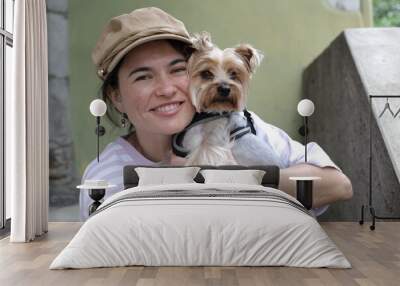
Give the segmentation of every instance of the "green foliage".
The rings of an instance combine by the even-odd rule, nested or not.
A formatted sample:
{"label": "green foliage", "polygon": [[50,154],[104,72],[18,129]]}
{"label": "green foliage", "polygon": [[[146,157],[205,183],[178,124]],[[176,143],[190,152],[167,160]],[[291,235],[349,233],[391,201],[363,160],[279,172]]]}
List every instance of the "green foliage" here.
{"label": "green foliage", "polygon": [[374,21],[374,25],[378,27],[400,27],[400,0],[373,0]]}

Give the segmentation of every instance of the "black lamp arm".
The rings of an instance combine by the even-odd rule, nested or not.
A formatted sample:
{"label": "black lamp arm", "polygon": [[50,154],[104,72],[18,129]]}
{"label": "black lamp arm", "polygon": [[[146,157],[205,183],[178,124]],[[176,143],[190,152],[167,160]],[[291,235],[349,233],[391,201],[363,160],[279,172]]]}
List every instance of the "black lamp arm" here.
{"label": "black lamp arm", "polygon": [[305,142],[304,140],[305,156],[305,162],[307,162],[307,141],[308,137],[307,139],[308,127],[308,117],[306,116],[304,116],[305,136],[304,138]]}
{"label": "black lamp arm", "polygon": [[99,163],[99,137],[104,135],[105,133],[105,129],[104,127],[100,125],[100,116],[96,116],[96,126],[97,124],[95,131],[96,136],[97,134],[97,160]]}

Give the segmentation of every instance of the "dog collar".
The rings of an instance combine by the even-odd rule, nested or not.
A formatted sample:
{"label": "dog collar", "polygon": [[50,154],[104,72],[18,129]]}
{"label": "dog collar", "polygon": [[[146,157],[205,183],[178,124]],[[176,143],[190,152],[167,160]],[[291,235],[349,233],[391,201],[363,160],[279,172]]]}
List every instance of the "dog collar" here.
{"label": "dog collar", "polygon": [[[182,144],[185,135],[187,131],[195,126],[224,117],[230,117],[230,112],[214,113],[207,113],[203,112],[201,113],[196,113],[193,118],[191,122],[184,130],[179,133],[173,135],[172,140],[172,150],[174,154],[180,157],[186,157],[191,151],[185,148],[184,148]],[[242,126],[236,128],[230,132],[230,140],[236,140],[249,133],[257,134],[256,133],[253,123],[253,120],[250,113],[245,109],[244,114],[247,120],[246,126]]]}

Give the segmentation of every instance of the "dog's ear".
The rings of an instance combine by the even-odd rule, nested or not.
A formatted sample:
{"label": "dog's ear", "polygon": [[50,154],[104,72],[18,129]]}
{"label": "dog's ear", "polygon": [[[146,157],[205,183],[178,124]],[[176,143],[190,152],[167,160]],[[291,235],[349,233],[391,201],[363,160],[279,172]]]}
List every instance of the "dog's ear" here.
{"label": "dog's ear", "polygon": [[207,51],[212,49],[213,47],[213,45],[211,41],[211,36],[208,32],[204,31],[198,34],[194,34],[192,38],[191,39],[193,47],[195,49],[195,53],[197,51]]}
{"label": "dog's ear", "polygon": [[258,50],[252,47],[251,45],[247,44],[240,44],[234,48],[235,53],[236,53],[242,58],[246,65],[250,73],[254,73],[256,68],[259,66],[264,56],[261,51]]}

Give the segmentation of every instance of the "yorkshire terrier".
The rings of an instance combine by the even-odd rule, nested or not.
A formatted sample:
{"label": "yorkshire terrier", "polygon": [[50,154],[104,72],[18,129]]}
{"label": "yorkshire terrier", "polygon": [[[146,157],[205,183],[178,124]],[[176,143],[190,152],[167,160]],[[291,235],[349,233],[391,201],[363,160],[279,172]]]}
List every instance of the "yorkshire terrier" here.
{"label": "yorkshire terrier", "polygon": [[194,51],[188,62],[187,68],[189,76],[189,89],[191,101],[197,112],[192,121],[182,132],[173,136],[173,152],[179,156],[186,157],[186,165],[274,165],[281,166],[279,157],[269,145],[256,136],[256,132],[250,113],[245,109],[251,77],[263,59],[263,55],[249,44],[241,44],[235,47],[222,50],[212,43],[208,33],[203,33],[193,38]]}

